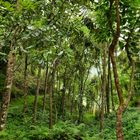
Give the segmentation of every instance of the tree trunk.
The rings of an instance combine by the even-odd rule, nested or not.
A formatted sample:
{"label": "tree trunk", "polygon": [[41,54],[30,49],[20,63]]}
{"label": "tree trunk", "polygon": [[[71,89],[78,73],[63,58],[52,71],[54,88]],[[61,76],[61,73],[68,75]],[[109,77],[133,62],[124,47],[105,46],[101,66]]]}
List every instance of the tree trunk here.
{"label": "tree trunk", "polygon": [[119,101],[119,106],[117,110],[117,126],[116,130],[117,134],[116,132],[117,136],[117,140],[123,140],[123,134],[122,121],[122,117],[121,119],[123,112],[123,103],[124,103],[123,99],[122,92],[119,82],[119,77],[118,76],[116,63],[114,54],[111,53],[113,52],[110,53],[112,65],[113,67],[114,77],[115,85],[117,90]]}
{"label": "tree trunk", "polygon": [[123,104],[123,100],[122,91],[119,83],[119,79],[118,75],[116,62],[114,54],[111,53],[111,59],[113,68],[114,76],[115,84],[117,91],[119,99],[120,104]]}
{"label": "tree trunk", "polygon": [[117,110],[117,131],[116,129],[117,135],[117,140],[123,140],[123,131],[122,120],[123,110],[123,106],[124,105],[120,104]]}
{"label": "tree trunk", "polygon": [[64,74],[63,82],[63,86],[62,97],[62,118],[64,121],[65,117],[65,101],[66,87],[66,80],[65,75],[67,74]]}
{"label": "tree trunk", "polygon": [[73,109],[74,103],[75,91],[75,83],[74,83],[72,91],[72,95],[70,108],[71,116],[73,115]]}
{"label": "tree trunk", "polygon": [[55,107],[54,105],[55,109],[55,123],[58,122],[58,114],[59,110],[58,103],[59,101],[58,96],[61,96],[59,95],[60,89],[60,83],[59,74],[59,70],[57,70],[56,75],[56,90],[57,96],[55,100]]}
{"label": "tree trunk", "polygon": [[15,58],[16,56],[14,52],[10,51],[8,57],[7,69],[6,74],[6,78],[4,92],[2,96],[1,112],[0,113],[0,131],[4,129],[5,128],[6,120],[7,120],[7,116],[9,105],[11,95],[11,91],[13,80],[14,70]]}
{"label": "tree trunk", "polygon": [[47,65],[45,77],[45,88],[43,100],[43,112],[45,112],[46,108],[46,97],[48,86],[48,65]]}
{"label": "tree trunk", "polygon": [[83,76],[84,75],[80,74],[79,88],[79,100],[78,107],[79,105],[79,110],[78,123],[81,123],[83,118]]}
{"label": "tree trunk", "polygon": [[[7,118],[7,117],[9,106],[11,95],[11,91],[13,82],[14,72],[14,67],[16,59],[16,54],[14,48],[15,47],[13,47],[16,42],[16,38],[18,33],[20,30],[19,26],[17,26],[14,31],[13,38],[11,41],[10,46],[10,50],[8,56],[8,60],[6,72],[5,86],[4,91],[2,96],[2,100],[0,114],[0,131],[2,131],[5,127],[6,122]],[[19,10],[19,0],[17,0],[16,7],[17,10]]]}
{"label": "tree trunk", "polygon": [[41,67],[39,66],[37,80],[37,87],[34,101],[34,111],[33,122],[36,122],[37,115],[38,101],[39,92],[40,86],[40,81],[41,71]]}
{"label": "tree trunk", "polygon": [[116,45],[117,45],[118,39],[120,35],[120,15],[119,4],[119,0],[115,0],[116,12],[116,20],[117,24],[116,29],[116,33],[115,33],[111,44],[109,48],[110,58],[111,56],[111,61],[113,69],[114,76],[114,80],[117,91],[118,96],[119,100],[119,106],[117,110],[117,121],[116,132],[117,138],[118,140],[122,140],[124,139],[123,136],[122,120],[123,106],[124,100],[123,102],[123,97],[121,88],[119,83],[119,79],[118,75],[116,62],[114,54]]}
{"label": "tree trunk", "polygon": [[53,89],[54,85],[55,71],[56,70],[55,67],[52,71],[50,78],[49,89],[49,128],[52,129],[53,127]]}
{"label": "tree trunk", "polygon": [[[125,103],[124,103],[124,108],[126,110],[127,107],[127,108],[132,97],[133,96],[134,92],[133,90],[134,90],[134,74],[135,74],[135,63],[134,60],[132,60],[132,58],[131,58],[131,62],[130,62],[132,67],[131,76],[130,77],[129,93],[126,101],[125,101]],[[130,56],[131,57],[131,56]]]}
{"label": "tree trunk", "polygon": [[[52,129],[53,125],[53,118],[52,113],[53,109],[53,105],[52,92],[52,85],[49,85],[49,128]],[[51,79],[51,81],[52,81],[52,80]],[[50,83],[49,82],[49,84],[50,84]],[[51,84],[52,84],[52,83],[51,82]]]}
{"label": "tree trunk", "polygon": [[100,129],[102,133],[104,126],[104,116],[105,102],[106,87],[106,46],[103,46],[103,56],[102,65],[103,71],[102,86],[102,92],[101,90],[102,93],[101,98],[102,102],[101,107],[101,114]]}
{"label": "tree trunk", "polygon": [[49,98],[49,128],[52,129],[53,127],[53,95],[52,97],[53,92],[54,82],[56,70],[59,63],[59,59],[57,58],[56,58],[53,63],[52,71],[49,76],[49,84],[48,88]]}
{"label": "tree trunk", "polygon": [[122,92],[119,82],[119,77],[118,76],[116,63],[114,54],[111,53],[113,52],[110,52],[111,60],[113,68],[114,76],[115,85],[117,90],[119,101],[119,106],[117,110],[117,129],[116,127],[117,140],[123,140],[123,134],[122,121],[123,107],[123,103],[124,103],[123,99]]}
{"label": "tree trunk", "polygon": [[107,110],[108,115],[110,111],[110,56],[108,51],[108,83],[106,95],[106,100]]}
{"label": "tree trunk", "polygon": [[25,64],[24,77],[24,113],[28,112],[27,111],[27,93],[28,95],[27,91],[28,93],[27,89],[28,91],[27,80],[27,71],[28,61],[28,57],[26,53],[25,58]]}
{"label": "tree trunk", "polygon": [[131,55],[131,52],[129,50],[129,42],[131,38],[131,36],[133,33],[135,26],[138,21],[137,19],[134,25],[130,31],[129,35],[128,33],[128,38],[126,40],[125,48],[129,62],[132,68],[130,79],[129,94],[127,100],[125,102],[125,110],[127,108],[129,103],[131,99],[133,94],[134,82],[135,67],[135,63]]}
{"label": "tree trunk", "polygon": [[111,90],[110,88],[111,92],[111,98],[112,108],[113,112],[115,110],[114,99],[113,89],[112,80],[112,73],[110,68],[110,86]]}
{"label": "tree trunk", "polygon": [[71,99],[72,95],[71,94],[72,88],[71,84],[72,86],[72,81],[70,79],[68,86],[68,95],[67,104],[69,113],[70,113],[70,109]]}

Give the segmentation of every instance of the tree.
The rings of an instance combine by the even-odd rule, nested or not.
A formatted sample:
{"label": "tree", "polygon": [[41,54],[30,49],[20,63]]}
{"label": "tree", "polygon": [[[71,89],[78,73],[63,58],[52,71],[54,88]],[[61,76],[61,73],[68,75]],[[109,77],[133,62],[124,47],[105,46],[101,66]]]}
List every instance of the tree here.
{"label": "tree", "polygon": [[102,91],[101,99],[102,103],[101,104],[101,123],[100,121],[101,125],[100,123],[100,129],[102,133],[104,126],[104,119],[105,105],[105,101],[106,87],[106,44],[103,44],[103,48],[102,51],[103,49],[103,54],[102,67],[103,71],[102,78],[102,89],[101,93]]}
{"label": "tree", "polygon": [[25,64],[24,77],[24,113],[28,112],[27,111],[27,107],[28,109],[27,104],[27,100],[28,90],[27,77],[27,72],[28,68],[27,70],[28,66],[28,56],[26,53],[25,58]]}
{"label": "tree", "polygon": [[37,111],[38,105],[37,107],[38,101],[39,92],[40,86],[40,81],[41,71],[41,67],[40,65],[38,69],[37,81],[37,85],[36,89],[37,87],[36,91],[34,103],[34,110],[33,121],[36,122],[37,115]]}
{"label": "tree", "polygon": [[[17,27],[12,31],[14,32],[13,35],[12,39],[10,41],[9,51],[8,56],[8,60],[6,74],[5,87],[2,97],[2,102],[0,116],[0,130],[3,130],[5,128],[5,124],[6,122],[7,116],[9,105],[11,95],[11,91],[13,80],[14,68],[15,60],[16,54],[15,56],[15,51],[14,47],[16,43],[17,37],[21,31],[20,27],[19,26],[15,26]],[[16,9],[17,10],[19,10],[19,7],[18,2],[17,0]]]}

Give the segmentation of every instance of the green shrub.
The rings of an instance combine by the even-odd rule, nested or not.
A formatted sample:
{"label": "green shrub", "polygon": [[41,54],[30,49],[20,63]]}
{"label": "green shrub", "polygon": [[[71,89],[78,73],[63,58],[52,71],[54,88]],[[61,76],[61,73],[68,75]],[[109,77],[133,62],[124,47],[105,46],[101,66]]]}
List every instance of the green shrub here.
{"label": "green shrub", "polygon": [[[48,129],[49,120],[49,116],[48,112],[42,113],[42,108],[41,104],[42,102],[42,98],[40,95],[39,100],[37,118],[37,122],[35,123],[32,122],[33,106],[34,96],[29,96],[28,99],[28,112],[25,114],[21,113],[23,112],[23,98],[19,98],[15,100],[12,100],[9,111],[7,124],[6,127],[6,131],[1,132],[0,135],[0,140],[115,140],[116,138],[116,113],[110,113],[107,117],[105,114],[104,125],[104,129],[102,137],[101,138],[100,127],[100,121],[95,119],[94,116],[93,116],[89,114],[85,114],[84,119],[84,123],[77,125],[73,123],[71,122],[73,121],[65,121],[65,122],[58,120],[58,121],[54,126],[53,124],[53,129]],[[123,121],[124,139],[127,140],[140,140],[140,113],[139,109],[135,108],[129,108],[124,112],[123,117]]]}

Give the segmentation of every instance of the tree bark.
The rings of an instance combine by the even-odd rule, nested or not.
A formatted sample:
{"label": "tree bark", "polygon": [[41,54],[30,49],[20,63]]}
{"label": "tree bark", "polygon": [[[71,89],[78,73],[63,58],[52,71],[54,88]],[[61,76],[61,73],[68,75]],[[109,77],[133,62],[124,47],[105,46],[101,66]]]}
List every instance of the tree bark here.
{"label": "tree bark", "polygon": [[69,81],[67,85],[68,85],[67,89],[68,87],[68,92],[67,105],[69,113],[70,113],[70,110],[71,106],[70,108],[71,102],[72,94],[71,96],[72,90],[72,80],[69,79]]}
{"label": "tree bark", "polygon": [[[4,91],[2,96],[2,100],[0,114],[0,131],[2,131],[5,127],[6,122],[7,118],[8,111],[11,95],[11,91],[13,82],[14,72],[14,67],[16,59],[16,54],[14,48],[14,46],[16,42],[16,38],[18,33],[21,32],[21,28],[18,26],[17,26],[14,31],[13,37],[10,44],[10,50],[8,56],[8,60],[6,72],[5,86]],[[19,10],[19,0],[17,0],[16,7],[17,10]]]}
{"label": "tree bark", "polygon": [[24,113],[28,112],[27,111],[27,98],[28,92],[28,88],[27,83],[28,85],[27,80],[27,71],[28,61],[28,57],[26,53],[25,58],[25,63],[24,76]]}
{"label": "tree bark", "polygon": [[120,104],[117,110],[117,131],[116,129],[117,135],[117,140],[123,140],[124,139],[123,136],[123,131],[122,120],[123,110],[123,106],[124,105]]}
{"label": "tree bark", "polygon": [[111,44],[109,48],[110,58],[111,56],[111,61],[113,69],[114,76],[114,80],[117,91],[118,96],[119,100],[119,106],[117,110],[117,123],[116,130],[117,140],[122,140],[124,139],[123,136],[122,118],[123,110],[123,102],[124,104],[122,92],[119,82],[119,78],[118,75],[116,62],[114,54],[116,45],[117,45],[118,39],[120,35],[120,15],[119,4],[119,0],[115,0],[116,12],[116,23],[117,21],[116,33],[115,33]]}
{"label": "tree bark", "polygon": [[111,60],[113,68],[114,76],[115,85],[117,90],[119,101],[119,106],[117,110],[117,127],[116,125],[117,129],[116,127],[117,140],[123,140],[124,139],[123,136],[122,120],[123,108],[123,103],[124,103],[123,99],[122,92],[119,82],[119,77],[118,76],[116,62],[115,57],[113,53],[114,52],[110,52]]}
{"label": "tree bark", "polygon": [[78,123],[81,123],[83,118],[83,75],[80,71],[81,74],[80,75],[79,88],[79,100],[78,107],[79,109],[78,112],[79,110]]}
{"label": "tree bark", "polygon": [[58,96],[61,96],[59,95],[60,89],[60,83],[59,74],[59,70],[57,70],[56,73],[56,90],[57,96],[55,100],[55,106],[54,104],[55,108],[55,123],[58,122],[58,113],[59,111],[58,104],[59,100],[58,102]]}
{"label": "tree bark", "polygon": [[133,92],[134,86],[134,81],[135,67],[135,62],[133,60],[131,61],[132,69],[130,79],[129,92],[127,99],[124,104],[124,108],[126,111],[126,107],[127,108],[132,97],[134,90]]}
{"label": "tree bark", "polygon": [[37,115],[38,101],[39,92],[40,86],[40,81],[41,71],[41,67],[39,66],[38,70],[37,83],[37,87],[34,101],[34,111],[33,118],[33,122],[36,122]]}
{"label": "tree bark", "polygon": [[113,112],[115,110],[114,99],[113,89],[112,80],[112,72],[110,68],[110,86],[111,90],[110,88],[111,92],[111,98],[112,108]]}
{"label": "tree bark", "polygon": [[[53,127],[53,118],[52,113],[53,109],[53,105],[52,92],[52,85],[49,85],[49,128],[52,129]],[[52,83],[52,80],[51,81]],[[50,83],[49,82],[49,84],[50,84]]]}
{"label": "tree bark", "polygon": [[2,96],[2,101],[0,115],[0,131],[4,129],[5,127],[6,122],[7,118],[8,111],[10,100],[11,95],[11,91],[13,80],[14,70],[15,58],[16,56],[14,52],[12,51],[10,51],[8,56],[8,60],[7,67],[6,76],[5,87],[4,92]]}
{"label": "tree bark", "polygon": [[129,50],[129,43],[131,35],[134,29],[134,26],[129,34],[127,39],[126,42],[125,48],[129,62],[132,68],[130,79],[129,92],[129,94],[127,100],[126,99],[124,106],[125,104],[125,110],[127,108],[133,94],[134,81],[135,67],[135,63],[133,59]]}
{"label": "tree bark", "polygon": [[70,108],[70,113],[72,117],[73,114],[73,109],[74,103],[75,91],[75,83],[73,84],[72,95]]}
{"label": "tree bark", "polygon": [[101,104],[101,115],[100,128],[101,132],[103,132],[104,124],[104,116],[105,102],[106,87],[106,46],[103,46],[103,55],[102,64],[103,72],[102,85],[102,89],[101,93],[102,91],[101,99],[102,103]]}
{"label": "tree bark", "polygon": [[66,84],[65,73],[64,76],[63,81],[63,85],[62,98],[62,118],[64,121],[65,117],[65,100],[66,88]]}
{"label": "tree bark", "polygon": [[48,85],[49,100],[49,128],[52,129],[53,127],[53,95],[52,97],[53,92],[54,82],[56,70],[59,63],[59,59],[57,58],[56,58],[53,63],[52,71],[49,76],[49,85],[48,83],[49,87]]}
{"label": "tree bark", "polygon": [[48,88],[48,72],[49,74],[48,67],[48,63],[47,65],[45,77],[45,88],[43,100],[43,112],[45,112],[46,108],[46,96]]}
{"label": "tree bark", "polygon": [[107,111],[108,115],[110,112],[110,56],[108,51],[108,82],[106,95],[106,99]]}

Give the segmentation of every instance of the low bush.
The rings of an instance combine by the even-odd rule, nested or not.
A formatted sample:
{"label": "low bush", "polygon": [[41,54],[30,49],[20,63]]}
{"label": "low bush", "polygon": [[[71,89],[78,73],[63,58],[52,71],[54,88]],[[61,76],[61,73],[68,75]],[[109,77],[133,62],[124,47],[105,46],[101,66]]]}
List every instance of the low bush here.
{"label": "low bush", "polygon": [[[42,113],[41,106],[41,96],[39,99],[39,105],[40,110],[38,110],[37,118],[37,122],[35,123],[32,122],[32,116],[33,96],[28,97],[28,110],[27,114],[23,114],[23,101],[22,99],[14,100],[10,105],[9,113],[8,115],[8,119],[5,131],[0,132],[0,140],[115,140],[116,138],[116,112],[108,114],[110,115],[105,115],[104,126],[104,130],[102,134],[100,132],[100,121],[98,120],[90,114],[84,114],[84,122],[79,125],[73,121],[65,121],[65,122],[58,120],[58,121],[54,126],[53,124],[53,129],[49,129],[48,126],[49,114],[48,112]],[[124,139],[127,140],[140,140],[140,110],[136,108],[129,108],[124,112],[123,117],[123,123]]]}

